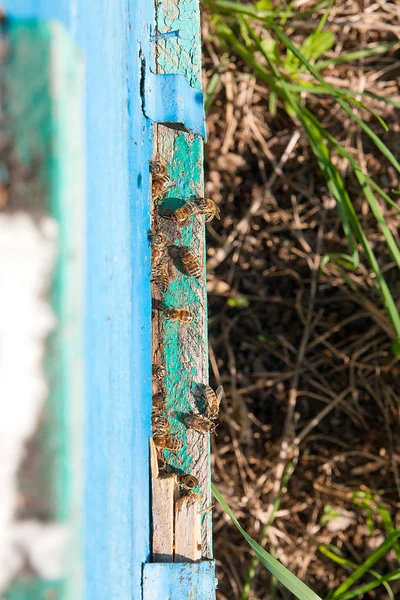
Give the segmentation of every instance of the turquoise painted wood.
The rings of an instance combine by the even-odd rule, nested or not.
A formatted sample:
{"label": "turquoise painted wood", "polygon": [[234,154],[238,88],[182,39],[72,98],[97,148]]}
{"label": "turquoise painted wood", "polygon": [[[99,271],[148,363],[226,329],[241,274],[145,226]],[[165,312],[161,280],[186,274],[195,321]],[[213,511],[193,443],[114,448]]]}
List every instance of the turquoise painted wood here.
{"label": "turquoise painted wood", "polygon": [[[201,481],[198,490],[203,496],[203,509],[209,508],[212,504],[210,485],[209,436],[186,430],[184,416],[204,411],[204,403],[198,397],[200,386],[208,383],[207,305],[205,271],[199,281],[179,270],[163,299],[166,306],[178,306],[192,309],[197,319],[189,325],[179,325],[166,319],[163,315],[155,316],[155,328],[163,343],[160,360],[166,365],[167,373],[164,383],[167,390],[167,408],[171,417],[173,432],[185,442],[182,450],[177,457],[167,453],[167,460],[178,473],[192,473]],[[204,219],[200,216],[190,218],[186,223],[178,227],[162,218],[162,211],[179,207],[194,196],[203,196],[203,142],[202,137],[158,126],[156,133],[156,155],[168,166],[171,179],[175,186],[161,204],[159,214],[155,214],[153,226],[160,227],[166,234],[171,244],[188,246],[202,263],[205,258],[205,242]],[[178,73],[185,77],[195,89],[201,90],[201,57],[200,12],[198,0],[164,0],[157,3],[156,12],[157,56],[156,72],[165,74]],[[212,558],[212,533],[211,510],[204,510],[202,517],[202,537],[203,557]],[[164,36],[168,32],[178,32],[177,36]]]}
{"label": "turquoise painted wood", "polygon": [[71,537],[71,545],[66,555],[64,581],[38,582],[29,577],[18,582],[4,597],[11,599],[22,598],[39,598],[51,593],[56,597],[77,598],[82,594],[82,570],[83,558],[81,538],[82,522],[82,438],[81,433],[83,394],[82,360],[83,350],[83,208],[84,197],[83,174],[83,131],[81,119],[83,107],[83,73],[81,57],[75,45],[59,24],[39,24],[33,21],[12,21],[3,34],[3,39],[9,46],[9,58],[2,67],[1,83],[4,107],[3,135],[8,138],[10,163],[5,165],[9,172],[10,186],[10,209],[24,210],[34,218],[38,215],[46,215],[58,223],[58,255],[50,301],[58,323],[48,342],[46,364],[50,396],[44,409],[44,424],[39,429],[35,461],[40,465],[41,480],[33,479],[26,482],[26,488],[42,486],[45,496],[42,503],[33,503],[29,518],[67,524]]}

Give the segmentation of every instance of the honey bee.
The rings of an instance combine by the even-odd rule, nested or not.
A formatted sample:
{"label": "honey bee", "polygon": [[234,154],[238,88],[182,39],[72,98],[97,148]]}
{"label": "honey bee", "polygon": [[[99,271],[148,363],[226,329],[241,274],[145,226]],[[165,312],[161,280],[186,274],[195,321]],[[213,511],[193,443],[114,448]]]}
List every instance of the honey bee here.
{"label": "honey bee", "polygon": [[152,262],[153,266],[155,265],[165,256],[166,252],[167,238],[164,233],[158,233],[154,234],[151,234],[152,246]]}
{"label": "honey bee", "polygon": [[208,419],[213,420],[217,420],[219,413],[219,407],[224,394],[223,388],[221,384],[215,391],[209,386],[205,386],[204,391],[204,396],[208,409],[207,415]]}
{"label": "honey bee", "polygon": [[181,486],[185,489],[189,491],[192,490],[199,485],[199,481],[195,476],[190,474],[185,474],[187,475],[179,475],[178,477],[178,481]]}
{"label": "honey bee", "polygon": [[159,436],[157,435],[153,437],[154,443],[157,447],[175,452],[178,452],[183,446],[183,440],[182,440],[171,435],[165,435]]}
{"label": "honey bee", "polygon": [[193,201],[186,202],[182,207],[177,209],[172,213],[170,218],[177,223],[182,223],[190,217],[198,214],[198,206],[197,202]]}
{"label": "honey bee", "polygon": [[152,425],[153,435],[159,437],[166,436],[170,434],[170,425],[169,420],[158,412],[156,413],[153,412],[152,419]]}
{"label": "honey bee", "polygon": [[156,413],[160,412],[165,409],[166,399],[166,393],[164,392],[160,392],[156,394],[154,394],[152,400],[153,412]]}
{"label": "honey bee", "polygon": [[215,433],[216,425],[209,419],[203,416],[199,415],[192,415],[185,418],[185,424],[189,429],[193,429],[199,432],[204,433]]}
{"label": "honey bee", "polygon": [[152,242],[152,246],[154,247],[165,246],[167,241],[167,237],[164,233],[160,232],[156,233],[151,233],[150,235]]}
{"label": "honey bee", "polygon": [[164,312],[166,319],[170,320],[183,322],[187,323],[191,323],[194,319],[194,314],[190,311],[186,309],[178,308],[166,308]]}
{"label": "honey bee", "polygon": [[220,211],[218,206],[211,199],[203,198],[198,198],[197,200],[198,210],[198,214],[202,214],[206,215],[205,221],[206,223],[210,221],[215,217],[220,220]]}
{"label": "honey bee", "polygon": [[200,264],[199,264],[191,251],[188,247],[181,247],[180,250],[180,255],[183,263],[188,273],[192,276],[196,278],[200,278],[202,271]]}
{"label": "honey bee", "polygon": [[169,286],[170,282],[170,276],[168,266],[161,264],[156,270],[153,276],[152,280],[160,289],[162,293],[166,292]]}
{"label": "honey bee", "polygon": [[209,222],[215,217],[220,219],[220,213],[219,209],[211,199],[201,198],[197,198],[196,200],[188,201],[184,205],[173,212],[170,217],[175,223],[182,223],[192,216],[200,214],[206,215],[205,222]]}
{"label": "honey bee", "polygon": [[166,368],[162,365],[153,365],[153,373],[156,377],[158,379],[162,380],[166,375]]}
{"label": "honey bee", "polygon": [[168,170],[166,166],[160,162],[156,161],[150,161],[150,170],[152,177],[152,200],[155,201],[159,198],[167,191],[170,186],[170,178]]}

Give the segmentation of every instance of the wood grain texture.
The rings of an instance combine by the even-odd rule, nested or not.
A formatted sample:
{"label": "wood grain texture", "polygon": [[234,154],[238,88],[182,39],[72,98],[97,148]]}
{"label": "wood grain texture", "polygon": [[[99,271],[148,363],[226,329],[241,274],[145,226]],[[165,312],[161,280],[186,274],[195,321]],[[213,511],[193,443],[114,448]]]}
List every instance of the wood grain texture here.
{"label": "wood grain texture", "polygon": [[175,505],[175,562],[192,562],[199,561],[202,556],[201,518],[200,511],[202,500],[201,495],[193,493],[178,500]]}
{"label": "wood grain texture", "polygon": [[[211,505],[209,446],[209,436],[185,428],[184,417],[204,410],[204,406],[196,395],[199,384],[208,383],[208,357],[205,273],[197,280],[187,274],[176,259],[173,246],[187,245],[204,266],[205,246],[204,216],[191,217],[182,227],[162,217],[164,211],[178,208],[195,195],[203,196],[203,139],[158,124],[155,134],[155,158],[167,165],[174,186],[155,210],[153,217],[153,226],[166,233],[171,246],[170,255],[175,265],[175,275],[163,300],[157,291],[153,314],[153,338],[154,360],[163,363],[167,370],[164,385],[167,391],[167,409],[170,416],[173,432],[184,441],[184,447],[177,457],[167,452],[167,461],[175,471],[181,474],[192,473],[199,479],[199,486],[194,490],[202,495],[202,509]],[[179,37],[157,40],[157,73],[179,73],[185,75],[193,87],[201,88],[201,47],[199,6],[197,0],[163,0],[156,5],[156,34],[179,29]],[[162,306],[189,308],[196,314],[196,320],[190,324],[180,324],[166,320],[162,312]],[[212,557],[211,522],[211,512],[202,512],[202,556],[208,558]]]}
{"label": "wood grain texture", "polygon": [[151,439],[150,451],[151,461],[152,489],[152,559],[156,562],[173,562],[174,548],[174,502],[177,485],[177,480],[176,475],[159,476],[157,452]]}

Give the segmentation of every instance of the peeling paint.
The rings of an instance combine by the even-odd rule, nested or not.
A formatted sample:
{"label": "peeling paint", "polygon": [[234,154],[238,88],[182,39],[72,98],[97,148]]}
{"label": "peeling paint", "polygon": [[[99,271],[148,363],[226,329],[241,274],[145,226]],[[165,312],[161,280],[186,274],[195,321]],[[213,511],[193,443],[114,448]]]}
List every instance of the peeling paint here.
{"label": "peeling paint", "polygon": [[[164,346],[162,358],[167,370],[165,385],[167,392],[167,409],[170,415],[172,431],[184,440],[184,445],[177,457],[165,452],[169,463],[180,473],[192,472],[199,479],[204,508],[211,505],[209,446],[209,436],[185,428],[184,417],[202,410],[204,404],[194,393],[198,384],[208,384],[207,309],[204,269],[204,276],[198,281],[184,273],[178,272],[176,279],[172,282],[164,299],[165,305],[189,308],[197,315],[196,321],[189,325],[172,323],[161,317],[161,334]],[[179,38],[171,37],[157,40],[157,73],[178,73],[184,75],[193,87],[201,89],[201,57],[200,14],[198,0],[162,0],[156,7],[157,34],[179,29]],[[203,141],[195,136],[158,126],[156,137],[156,156],[168,166],[171,180],[176,186],[169,191],[160,208],[176,209],[195,196],[203,196]],[[203,217],[195,216],[181,227],[159,219],[160,226],[168,236],[171,244],[188,246],[194,254],[204,261],[205,255],[205,230]],[[212,557],[211,526],[211,510],[202,514],[202,534],[203,556]]]}
{"label": "peeling paint", "polygon": [[170,73],[180,73],[186,76],[192,86],[201,89],[201,49],[200,26],[200,15],[199,2],[195,0],[175,0],[167,2],[161,2],[157,9],[156,16],[157,31],[162,33],[176,29],[180,31],[180,36],[176,39],[168,39],[160,40],[158,44],[158,64],[159,72]]}

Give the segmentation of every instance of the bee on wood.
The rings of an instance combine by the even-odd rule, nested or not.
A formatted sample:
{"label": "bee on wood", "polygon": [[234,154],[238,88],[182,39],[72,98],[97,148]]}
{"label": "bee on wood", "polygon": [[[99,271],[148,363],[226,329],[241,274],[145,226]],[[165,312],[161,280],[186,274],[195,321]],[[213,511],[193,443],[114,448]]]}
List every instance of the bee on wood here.
{"label": "bee on wood", "polygon": [[170,218],[177,223],[182,223],[192,216],[197,215],[198,213],[198,205],[196,201],[188,201],[181,207],[177,209],[172,213]]}
{"label": "bee on wood", "polygon": [[193,313],[189,310],[180,308],[168,308],[163,311],[167,320],[178,321],[187,323],[191,323],[195,317]]}
{"label": "bee on wood", "polygon": [[186,202],[183,206],[173,211],[170,217],[175,223],[182,223],[192,216],[202,214],[206,215],[205,222],[209,222],[215,217],[220,219],[220,210],[211,199],[201,198],[196,198],[198,199]]}
{"label": "bee on wood", "polygon": [[181,486],[186,490],[190,491],[192,490],[199,485],[199,481],[195,476],[190,474],[185,474],[187,475],[179,475],[178,477],[178,481]]}
{"label": "bee on wood", "polygon": [[198,210],[198,214],[204,214],[206,223],[210,221],[215,217],[220,220],[220,212],[219,207],[215,204],[213,200],[205,198],[198,198],[197,201]]}
{"label": "bee on wood", "polygon": [[153,395],[152,402],[153,412],[156,413],[163,411],[165,409],[166,401],[166,393],[164,392],[160,392]]}
{"label": "bee on wood", "polygon": [[196,430],[201,433],[215,433],[216,425],[209,419],[203,416],[199,415],[192,415],[185,418],[185,423],[187,428]]}
{"label": "bee on wood", "polygon": [[168,436],[170,433],[170,423],[167,417],[164,416],[157,412],[158,413],[153,413],[152,418],[152,427],[153,435],[159,437]]}
{"label": "bee on wood", "polygon": [[178,452],[183,446],[183,440],[177,438],[172,435],[167,435],[159,436],[157,435],[153,437],[154,444],[159,448],[165,449],[174,452]]}
{"label": "bee on wood", "polygon": [[164,264],[160,264],[156,270],[153,276],[152,281],[154,283],[158,286],[162,293],[166,292],[169,286],[170,282],[170,275],[168,267]]}
{"label": "bee on wood", "polygon": [[156,161],[150,161],[150,170],[152,177],[152,200],[155,201],[163,195],[167,191],[170,186],[170,178],[168,170],[166,166],[160,162]]}
{"label": "bee on wood", "polygon": [[183,263],[188,273],[192,276],[198,279],[202,273],[202,269],[200,265],[197,261],[190,249],[187,247],[182,247],[179,251]]}
{"label": "bee on wood", "polygon": [[208,408],[207,415],[208,419],[213,420],[217,420],[219,413],[219,407],[224,394],[223,388],[221,384],[215,391],[209,386],[205,386],[204,391],[204,398],[206,402]]}
{"label": "bee on wood", "polygon": [[162,380],[166,375],[166,368],[162,365],[153,365],[153,373],[157,379],[158,379]]}
{"label": "bee on wood", "polygon": [[166,252],[167,240],[167,236],[163,233],[157,233],[151,234],[152,248],[152,265],[154,266],[165,256]]}

